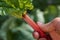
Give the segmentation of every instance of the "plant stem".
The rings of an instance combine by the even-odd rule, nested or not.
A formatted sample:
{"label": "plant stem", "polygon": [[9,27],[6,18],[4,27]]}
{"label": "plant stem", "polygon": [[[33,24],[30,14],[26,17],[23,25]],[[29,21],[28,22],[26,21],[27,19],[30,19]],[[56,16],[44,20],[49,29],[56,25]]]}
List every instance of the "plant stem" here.
{"label": "plant stem", "polygon": [[33,31],[37,31],[40,35],[41,38],[46,38],[47,40],[51,40],[50,39],[40,28],[30,17],[26,14],[24,14],[22,18],[35,30]]}

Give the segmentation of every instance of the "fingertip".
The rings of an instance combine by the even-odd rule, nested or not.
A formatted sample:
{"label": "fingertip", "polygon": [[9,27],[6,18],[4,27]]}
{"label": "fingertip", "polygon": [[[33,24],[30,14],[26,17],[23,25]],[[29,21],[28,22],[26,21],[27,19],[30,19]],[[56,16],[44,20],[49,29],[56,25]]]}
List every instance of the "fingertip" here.
{"label": "fingertip", "polygon": [[41,22],[37,22],[38,25],[41,26],[44,24]]}
{"label": "fingertip", "polygon": [[39,38],[39,33],[38,32],[34,32],[33,35],[34,38],[37,39]]}

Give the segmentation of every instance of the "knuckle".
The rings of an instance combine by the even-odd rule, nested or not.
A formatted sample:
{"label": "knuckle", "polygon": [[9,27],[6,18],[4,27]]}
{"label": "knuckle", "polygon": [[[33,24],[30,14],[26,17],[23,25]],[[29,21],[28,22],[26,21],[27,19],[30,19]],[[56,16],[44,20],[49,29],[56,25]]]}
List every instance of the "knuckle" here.
{"label": "knuckle", "polygon": [[60,22],[60,17],[58,17],[54,19],[54,21],[59,22]]}
{"label": "knuckle", "polygon": [[60,24],[60,17],[55,18],[50,24],[53,26],[56,27],[58,26],[59,28]]}
{"label": "knuckle", "polygon": [[56,17],[53,23],[53,24],[55,27],[55,29],[60,30],[59,27],[60,29],[60,17],[57,17],[57,19]]}

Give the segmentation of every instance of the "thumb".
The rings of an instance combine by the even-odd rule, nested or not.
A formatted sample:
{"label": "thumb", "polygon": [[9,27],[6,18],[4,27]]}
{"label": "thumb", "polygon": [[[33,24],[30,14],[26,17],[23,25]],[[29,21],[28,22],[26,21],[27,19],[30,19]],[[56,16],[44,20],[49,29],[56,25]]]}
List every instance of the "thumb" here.
{"label": "thumb", "polygon": [[50,23],[44,24],[40,22],[37,22],[38,25],[41,29],[42,30],[45,32],[49,32],[54,31],[54,28],[52,24]]}

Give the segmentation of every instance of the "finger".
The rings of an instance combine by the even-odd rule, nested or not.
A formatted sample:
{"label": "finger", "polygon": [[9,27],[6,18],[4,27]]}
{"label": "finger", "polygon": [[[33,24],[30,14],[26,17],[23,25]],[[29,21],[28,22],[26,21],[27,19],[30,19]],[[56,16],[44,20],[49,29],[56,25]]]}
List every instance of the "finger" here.
{"label": "finger", "polygon": [[41,29],[42,30],[44,31],[44,27],[45,28],[43,23],[39,22],[37,22],[38,25]]}
{"label": "finger", "polygon": [[46,27],[45,24],[40,23],[42,22],[37,22],[38,25],[41,29],[42,30],[45,32],[46,32],[48,28],[47,29],[47,25]]}
{"label": "finger", "polygon": [[38,40],[48,40],[45,38],[41,38]]}
{"label": "finger", "polygon": [[42,31],[47,32],[54,31],[55,28],[53,27],[52,23],[43,24],[39,22],[36,23],[40,26],[41,30],[44,30]]}
{"label": "finger", "polygon": [[60,17],[56,18],[52,21],[52,22],[55,28],[56,32],[60,34]]}
{"label": "finger", "polygon": [[33,37],[36,39],[40,38],[39,37],[39,33],[37,32],[33,32]]}

